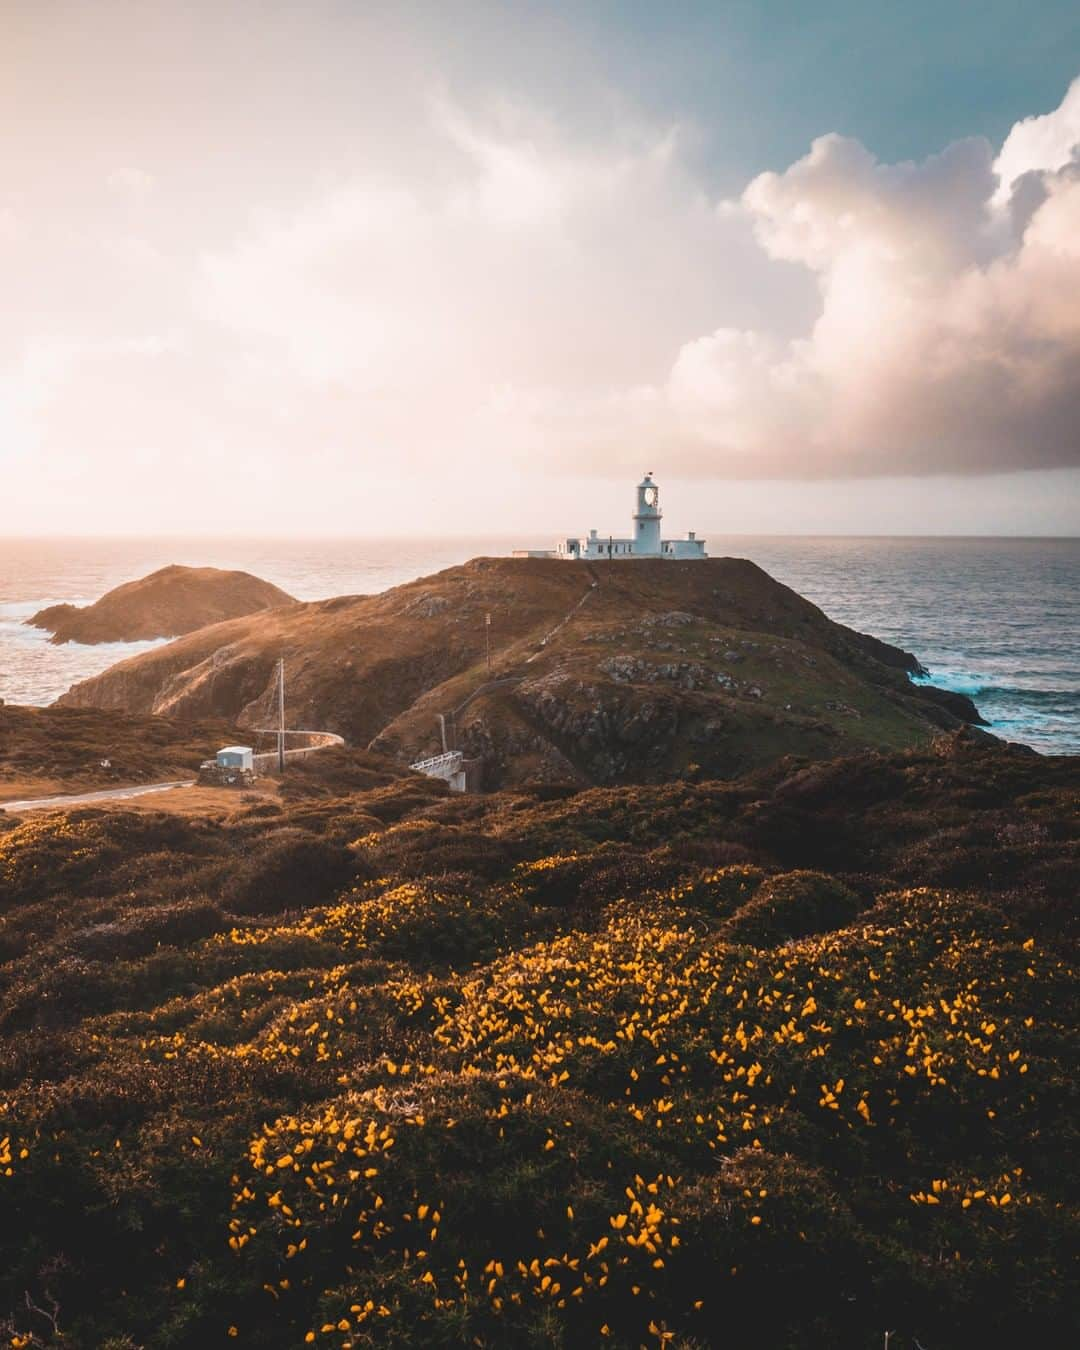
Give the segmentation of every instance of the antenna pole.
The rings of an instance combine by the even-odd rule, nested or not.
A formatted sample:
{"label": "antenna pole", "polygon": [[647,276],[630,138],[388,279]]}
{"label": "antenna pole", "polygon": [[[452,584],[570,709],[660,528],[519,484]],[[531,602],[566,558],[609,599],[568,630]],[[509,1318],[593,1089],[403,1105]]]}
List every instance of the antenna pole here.
{"label": "antenna pole", "polygon": [[285,765],[285,698],[284,685],[285,681],[284,668],[284,659],[280,657],[278,665],[278,763],[279,773],[284,773]]}
{"label": "antenna pole", "polygon": [[491,672],[491,655],[490,642],[491,620],[491,612],[485,612],[485,653],[487,674],[490,678]]}

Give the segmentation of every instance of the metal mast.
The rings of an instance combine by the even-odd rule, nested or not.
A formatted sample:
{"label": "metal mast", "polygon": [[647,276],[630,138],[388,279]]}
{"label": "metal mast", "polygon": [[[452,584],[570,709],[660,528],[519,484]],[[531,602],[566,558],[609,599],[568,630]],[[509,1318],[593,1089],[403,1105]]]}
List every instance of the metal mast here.
{"label": "metal mast", "polygon": [[279,657],[278,668],[278,764],[279,773],[284,773],[285,765],[285,688],[284,659]]}

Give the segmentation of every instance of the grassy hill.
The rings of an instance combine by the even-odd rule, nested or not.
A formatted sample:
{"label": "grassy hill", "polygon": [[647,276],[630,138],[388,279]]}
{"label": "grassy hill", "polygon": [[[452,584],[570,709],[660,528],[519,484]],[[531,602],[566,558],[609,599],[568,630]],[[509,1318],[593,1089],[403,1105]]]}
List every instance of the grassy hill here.
{"label": "grassy hill", "polygon": [[452,798],[434,780],[388,774],[372,756],[334,752],[340,796],[322,796],[314,771],[294,776],[281,803],[244,804],[223,820],[90,810],[0,825],[0,1319],[12,1346],[174,1347],[251,1346],[865,1346],[986,1347],[1070,1343],[1075,1303],[1069,1260],[1076,1248],[1075,895],[1080,786],[1076,764],[980,745],[961,733],[922,748],[820,762],[786,759],[743,779],[597,788],[547,787]]}
{"label": "grassy hill", "polygon": [[[864,747],[901,748],[925,741],[937,730],[978,718],[970,703],[913,686],[905,672],[919,670],[915,657],[830,621],[821,611],[744,559],[575,566],[546,560],[480,559],[373,597],[348,597],[281,608],[200,630],[166,647],[131,659],[69,690],[60,703],[193,717],[217,715],[247,726],[264,726],[270,716],[276,660],[285,655],[292,725],[336,730],[354,745],[371,746],[404,763],[441,749],[439,714],[448,719],[454,744],[482,760],[488,787],[540,780],[591,783],[655,781],[688,775],[733,776],[790,752],[825,758]],[[485,662],[485,633],[491,637],[491,669]]]}

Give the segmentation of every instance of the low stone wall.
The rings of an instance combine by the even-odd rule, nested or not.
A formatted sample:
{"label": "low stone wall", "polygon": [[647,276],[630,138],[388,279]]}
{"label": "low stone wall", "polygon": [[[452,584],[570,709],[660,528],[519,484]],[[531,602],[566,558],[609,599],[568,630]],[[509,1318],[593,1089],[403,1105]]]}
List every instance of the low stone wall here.
{"label": "low stone wall", "polygon": [[246,788],[254,785],[256,774],[252,771],[235,767],[219,765],[214,759],[203,763],[198,772],[197,781],[200,786]]}

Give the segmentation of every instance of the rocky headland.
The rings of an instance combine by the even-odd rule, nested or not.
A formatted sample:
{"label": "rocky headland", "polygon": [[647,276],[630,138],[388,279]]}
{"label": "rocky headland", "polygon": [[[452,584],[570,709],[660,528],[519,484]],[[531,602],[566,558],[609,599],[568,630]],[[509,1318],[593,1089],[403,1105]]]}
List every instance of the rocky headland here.
{"label": "rocky headland", "polygon": [[293,603],[293,598],[276,586],[246,572],[205,567],[196,568],[172,564],[142,578],[117,586],[88,607],[58,604],[42,609],[26,621],[29,625],[52,632],[51,642],[59,644],[70,642],[89,644],[138,641],[177,637],[209,625]]}
{"label": "rocky headland", "polygon": [[[981,720],[971,700],[911,681],[922,670],[915,656],[842,626],[749,561],[729,557],[689,563],[659,561],[590,565],[541,560],[483,558],[374,596],[347,596],[260,612],[200,630],[72,687],[60,704],[192,717],[219,716],[246,728],[267,725],[279,655],[286,659],[291,724],[339,732],[351,745],[368,746],[403,764],[442,749],[441,717],[451,744],[482,762],[488,788],[540,781],[591,784],[654,781],[689,776],[732,777],[791,753],[826,759],[867,748],[900,749]],[[490,614],[491,663],[485,660],[485,616]]]}

